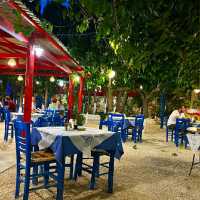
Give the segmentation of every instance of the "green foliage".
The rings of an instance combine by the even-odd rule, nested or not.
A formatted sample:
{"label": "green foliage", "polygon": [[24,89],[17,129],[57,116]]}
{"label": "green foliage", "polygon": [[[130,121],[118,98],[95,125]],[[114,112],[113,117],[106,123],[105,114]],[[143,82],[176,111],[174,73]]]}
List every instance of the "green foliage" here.
{"label": "green foliage", "polygon": [[16,18],[13,22],[14,28],[16,33],[20,33],[20,32],[24,34],[26,36],[30,36],[31,34],[34,30],[35,29],[31,26],[25,26],[23,23],[23,19],[21,15],[15,10],[13,10],[14,15],[15,13],[15,18]]}

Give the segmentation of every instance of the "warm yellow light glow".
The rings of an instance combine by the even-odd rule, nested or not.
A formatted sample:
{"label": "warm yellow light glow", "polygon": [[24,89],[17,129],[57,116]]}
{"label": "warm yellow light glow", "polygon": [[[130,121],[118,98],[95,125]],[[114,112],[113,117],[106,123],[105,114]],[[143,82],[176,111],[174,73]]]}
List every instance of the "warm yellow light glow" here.
{"label": "warm yellow light glow", "polygon": [[12,58],[8,60],[8,65],[11,67],[15,67],[16,65],[16,60]]}
{"label": "warm yellow light glow", "polygon": [[200,89],[194,89],[194,93],[198,94],[199,92],[200,94]]}
{"label": "warm yellow light glow", "polygon": [[114,72],[116,71],[110,70],[109,69],[108,74],[109,79],[110,79],[114,78],[116,73]]}
{"label": "warm yellow light glow", "polygon": [[41,83],[38,81],[36,81],[36,85],[39,85]]}
{"label": "warm yellow light glow", "polygon": [[55,79],[52,75],[50,78],[50,82],[55,82]]}
{"label": "warm yellow light glow", "polygon": [[75,74],[75,76],[74,74],[72,78],[75,83],[77,83],[81,80],[80,79],[79,75]]}
{"label": "warm yellow light glow", "polygon": [[44,51],[44,49],[40,48],[42,47],[36,46],[34,48],[35,53],[37,57],[41,57]]}
{"label": "warm yellow light glow", "polygon": [[23,81],[23,76],[19,75],[17,79],[19,81]]}

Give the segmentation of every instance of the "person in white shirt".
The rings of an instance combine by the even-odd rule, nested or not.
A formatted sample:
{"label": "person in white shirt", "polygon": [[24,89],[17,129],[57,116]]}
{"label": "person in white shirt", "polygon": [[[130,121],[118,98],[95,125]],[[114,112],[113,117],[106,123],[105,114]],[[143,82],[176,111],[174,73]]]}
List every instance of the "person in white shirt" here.
{"label": "person in white shirt", "polygon": [[177,110],[174,110],[170,115],[168,119],[168,120],[167,124],[168,128],[175,128],[176,123],[176,119],[179,118],[184,118],[185,116],[184,111],[185,113],[185,107],[183,106],[181,107]]}

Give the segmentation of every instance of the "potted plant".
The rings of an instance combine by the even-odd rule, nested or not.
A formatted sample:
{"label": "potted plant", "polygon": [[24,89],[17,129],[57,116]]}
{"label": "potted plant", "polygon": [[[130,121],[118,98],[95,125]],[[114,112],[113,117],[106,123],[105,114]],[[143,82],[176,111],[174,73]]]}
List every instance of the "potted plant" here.
{"label": "potted plant", "polygon": [[76,119],[77,121],[77,126],[83,126],[85,123],[86,119],[84,115],[82,114],[78,114]]}

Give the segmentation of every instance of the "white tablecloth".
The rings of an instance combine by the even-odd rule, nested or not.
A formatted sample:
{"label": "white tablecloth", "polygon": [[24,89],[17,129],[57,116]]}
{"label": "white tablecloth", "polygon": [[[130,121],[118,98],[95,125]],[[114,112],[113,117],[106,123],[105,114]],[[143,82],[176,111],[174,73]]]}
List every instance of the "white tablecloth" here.
{"label": "white tablecloth", "polygon": [[188,141],[191,148],[194,152],[197,152],[199,150],[200,146],[200,134],[196,133],[197,134],[187,134]]}
{"label": "white tablecloth", "polygon": [[76,147],[78,149],[85,154],[90,155],[92,149],[99,144],[100,144],[107,139],[112,136],[112,132],[109,132],[104,130],[100,130],[96,128],[88,128],[84,131],[75,130],[67,131],[66,132],[65,127],[42,127],[37,129],[40,133],[42,138],[39,143],[39,148],[41,149],[48,148],[55,140],[57,136],[68,137],[69,137],[72,142]]}
{"label": "white tablecloth", "polygon": [[[15,120],[17,117],[21,117],[25,114],[22,112],[11,112],[11,121]],[[34,122],[40,117],[44,115],[45,114],[39,113],[32,113],[31,116],[31,120]]]}

